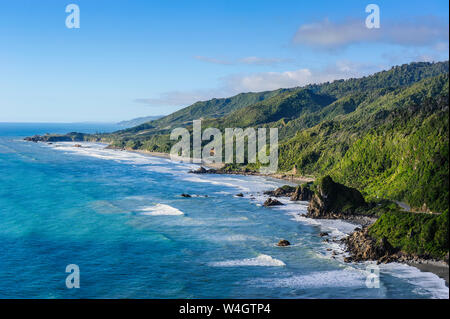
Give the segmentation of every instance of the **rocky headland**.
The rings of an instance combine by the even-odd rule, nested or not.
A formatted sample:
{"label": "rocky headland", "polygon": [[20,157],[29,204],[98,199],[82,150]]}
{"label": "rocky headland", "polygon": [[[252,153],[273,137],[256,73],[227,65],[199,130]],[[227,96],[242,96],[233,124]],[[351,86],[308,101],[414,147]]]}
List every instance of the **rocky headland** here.
{"label": "rocky headland", "polygon": [[52,134],[36,135],[29,137],[25,137],[24,140],[27,141],[36,142],[34,143],[41,142],[81,142],[86,140],[86,134],[74,132],[70,132],[72,133],[62,134]]}
{"label": "rocky headland", "polygon": [[[405,212],[398,208],[396,204],[390,201],[366,202],[363,196],[357,189],[346,186],[336,182],[328,175],[313,184],[305,184],[294,187],[287,185],[274,190],[264,192],[264,194],[275,197],[288,197],[292,200],[305,200],[309,201],[306,217],[316,219],[340,219],[359,225],[353,232],[339,241],[344,245],[348,256],[344,258],[344,262],[354,262],[375,261],[379,263],[401,262],[415,266],[425,271],[430,271],[445,279],[448,285],[448,248],[445,256],[445,242],[434,247],[429,242],[420,247],[420,242],[424,243],[424,237],[430,237],[428,241],[433,241],[433,236],[443,230],[436,230],[430,234],[430,229],[436,225],[446,224],[447,213],[439,217],[431,215]],[[416,223],[402,225],[404,218],[410,218],[414,220],[425,219],[423,229],[417,229]],[[401,240],[395,240],[393,236],[399,236]],[[442,218],[437,223],[433,218]],[[325,236],[325,233],[320,233],[319,236]]]}

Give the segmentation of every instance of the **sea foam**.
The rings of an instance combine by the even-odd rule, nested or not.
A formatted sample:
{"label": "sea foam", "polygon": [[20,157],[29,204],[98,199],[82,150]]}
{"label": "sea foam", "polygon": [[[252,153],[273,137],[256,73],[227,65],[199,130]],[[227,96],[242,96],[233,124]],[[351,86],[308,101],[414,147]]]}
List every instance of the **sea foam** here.
{"label": "sea foam", "polygon": [[251,258],[234,260],[230,260],[218,262],[214,262],[210,263],[211,266],[218,267],[225,267],[248,266],[285,266],[285,263],[282,261],[274,258],[268,255],[262,254],[261,254],[255,258]]}
{"label": "sea foam", "polygon": [[143,207],[138,210],[141,214],[142,215],[152,216],[171,215],[183,215],[185,214],[181,211],[171,206],[164,204],[156,204],[158,205],[147,207]]}
{"label": "sea foam", "polygon": [[379,265],[382,272],[384,271],[398,278],[404,279],[417,287],[413,290],[418,294],[423,295],[430,295],[434,298],[439,299],[449,299],[449,289],[446,285],[444,279],[439,278],[438,276],[430,272],[423,272],[416,268],[412,266],[407,265],[398,263],[391,263]]}
{"label": "sea foam", "polygon": [[352,287],[365,287],[365,282],[366,276],[360,271],[352,269],[345,269],[341,270],[314,272],[304,275],[296,275],[282,278],[260,279],[253,280],[252,283],[257,285],[275,287],[281,288],[282,287],[307,289],[308,288],[320,288],[343,287],[349,288]]}

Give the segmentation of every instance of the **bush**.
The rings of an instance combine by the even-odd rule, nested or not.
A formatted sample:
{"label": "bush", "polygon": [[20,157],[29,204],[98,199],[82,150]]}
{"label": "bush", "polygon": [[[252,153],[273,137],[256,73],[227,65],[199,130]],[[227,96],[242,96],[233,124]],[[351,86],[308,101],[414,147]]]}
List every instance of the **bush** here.
{"label": "bush", "polygon": [[369,229],[369,234],[377,239],[385,237],[393,247],[400,249],[406,253],[415,254],[424,257],[431,257],[439,259],[444,259],[449,250],[449,214],[448,209],[445,212],[439,215],[393,211],[384,213]]}

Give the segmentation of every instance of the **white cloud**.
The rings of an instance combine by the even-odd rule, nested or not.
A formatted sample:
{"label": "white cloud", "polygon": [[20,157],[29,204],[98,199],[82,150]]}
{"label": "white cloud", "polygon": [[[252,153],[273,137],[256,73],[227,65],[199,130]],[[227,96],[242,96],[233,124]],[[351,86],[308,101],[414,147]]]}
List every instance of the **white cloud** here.
{"label": "white cloud", "polygon": [[419,17],[411,21],[404,21],[400,22],[386,21],[381,20],[381,27],[378,29],[370,29],[366,28],[364,20],[349,20],[339,23],[335,23],[331,22],[327,19],[317,23],[305,24],[300,26],[293,38],[293,43],[322,49],[337,49],[342,48],[359,43],[382,43],[395,44],[403,46],[432,46],[438,44],[442,46],[448,43],[449,32],[448,31],[448,22],[444,22],[435,17]]}
{"label": "white cloud", "polygon": [[264,72],[246,75],[235,75],[224,78],[227,87],[234,91],[241,91],[245,92],[252,91],[263,91],[281,88],[293,87],[303,85],[309,82],[314,76],[308,68],[290,71],[280,72]]}
{"label": "white cloud", "polygon": [[241,92],[274,90],[280,88],[288,88],[309,85],[307,84],[321,83],[341,79],[346,79],[354,77],[359,77],[382,69],[382,66],[377,66],[366,64],[355,63],[345,60],[337,62],[322,69],[312,69],[306,68],[282,72],[263,72],[244,75],[235,75],[223,78],[222,80],[230,91],[237,92]]}
{"label": "white cloud", "polygon": [[362,76],[383,69],[383,66],[379,66],[355,63],[348,61],[338,61],[335,65],[330,65],[323,69],[317,70],[305,68],[280,72],[263,72],[247,74],[237,74],[220,78],[222,84],[217,88],[183,92],[181,91],[174,91],[163,93],[160,97],[156,98],[137,99],[136,102],[144,103],[151,106],[187,106],[197,101],[206,100],[213,98],[229,97],[242,92],[255,92],[279,89],[280,88],[289,88],[311,84]]}

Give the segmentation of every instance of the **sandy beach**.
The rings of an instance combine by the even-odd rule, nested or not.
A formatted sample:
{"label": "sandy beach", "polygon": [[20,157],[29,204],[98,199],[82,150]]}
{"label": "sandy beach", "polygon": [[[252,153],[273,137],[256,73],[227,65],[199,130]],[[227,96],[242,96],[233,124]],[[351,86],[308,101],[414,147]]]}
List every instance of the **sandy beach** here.
{"label": "sandy beach", "polygon": [[407,264],[411,266],[415,267],[424,272],[429,272],[433,273],[441,278],[445,280],[447,288],[448,286],[449,288],[449,265],[444,262],[421,260],[423,261],[415,262],[408,262]]}
{"label": "sandy beach", "polygon": [[[315,179],[311,177],[301,176],[295,176],[291,174],[287,173],[264,174],[256,172],[234,172],[229,174],[259,176],[268,177],[293,183],[300,184],[309,182],[313,182]],[[170,155],[171,154],[159,152],[154,152],[143,150],[135,150],[125,149],[128,151],[140,153],[162,158],[172,159]],[[210,169],[220,169],[224,167],[224,163],[207,163],[203,161],[200,163],[195,163]],[[184,159],[180,157],[176,160],[184,160],[187,162],[191,161],[188,159]]]}

